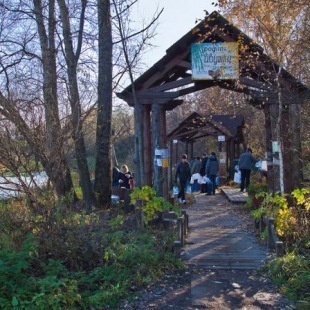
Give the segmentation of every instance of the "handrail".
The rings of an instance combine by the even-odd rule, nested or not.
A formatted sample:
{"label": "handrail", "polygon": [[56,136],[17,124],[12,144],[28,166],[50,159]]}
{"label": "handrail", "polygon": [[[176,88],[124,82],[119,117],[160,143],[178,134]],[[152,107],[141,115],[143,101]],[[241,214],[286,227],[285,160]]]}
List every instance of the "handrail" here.
{"label": "handrail", "polygon": [[185,244],[185,238],[188,233],[188,226],[189,220],[188,215],[184,209],[181,216],[177,218],[177,238],[174,242],[174,251],[176,256],[179,257],[180,257],[181,249]]}
{"label": "handrail", "polygon": [[279,258],[280,257],[284,255],[284,246],[282,241],[280,241],[276,233],[274,218],[264,218],[262,215],[259,223],[259,227],[260,235],[265,227],[267,227],[267,245],[268,249],[275,249],[276,254]]}

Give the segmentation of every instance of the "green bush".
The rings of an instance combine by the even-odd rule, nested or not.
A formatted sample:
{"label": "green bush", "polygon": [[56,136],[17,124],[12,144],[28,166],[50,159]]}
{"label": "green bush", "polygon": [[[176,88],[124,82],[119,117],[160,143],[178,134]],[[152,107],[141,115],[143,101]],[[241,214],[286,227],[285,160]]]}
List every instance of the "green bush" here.
{"label": "green bush", "polygon": [[302,303],[310,305],[310,295],[309,291],[310,283],[310,261],[309,257],[298,255],[292,252],[284,256],[276,259],[268,263],[265,267],[266,271],[270,277],[280,288],[281,292],[291,299]]}
{"label": "green bush", "polygon": [[181,214],[181,208],[173,206],[167,201],[162,197],[157,196],[154,188],[148,186],[144,186],[141,188],[135,188],[130,195],[131,203],[136,205],[136,209],[141,209],[143,213],[143,218],[144,224],[148,224],[151,221],[156,219],[159,213],[166,211],[173,210],[177,214]]}
{"label": "green bush", "polygon": [[273,194],[269,193],[269,194],[261,192],[255,196],[263,198],[259,208],[253,211],[252,212],[253,217],[259,219],[263,216],[267,218],[273,217],[275,221],[275,227],[277,235],[285,242],[287,247],[293,247],[298,244],[309,249],[310,241],[310,190],[306,188],[296,189],[289,194],[280,195],[279,193]]}
{"label": "green bush", "polygon": [[249,195],[255,195],[262,192],[267,193],[269,189],[267,184],[262,182],[263,183],[258,183],[252,182],[247,188],[246,190]]}
{"label": "green bush", "polygon": [[92,309],[117,308],[123,298],[130,299],[144,286],[159,278],[166,269],[183,268],[183,263],[172,254],[175,232],[167,230],[163,231],[147,229],[139,230],[136,225],[132,225],[128,214],[124,214],[113,211],[88,214],[84,211],[76,209],[69,198],[56,201],[40,198],[46,203],[40,205],[40,209],[35,210],[28,204],[24,204],[20,201],[14,205],[3,205],[0,209],[0,243],[0,302],[2,309]]}

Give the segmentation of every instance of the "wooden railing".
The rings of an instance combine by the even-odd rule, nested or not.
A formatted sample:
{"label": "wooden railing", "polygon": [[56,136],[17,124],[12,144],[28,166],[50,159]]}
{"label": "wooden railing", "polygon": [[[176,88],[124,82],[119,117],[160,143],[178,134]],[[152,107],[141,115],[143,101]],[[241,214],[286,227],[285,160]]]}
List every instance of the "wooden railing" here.
{"label": "wooden railing", "polygon": [[177,218],[177,238],[174,242],[174,251],[176,256],[179,257],[180,257],[182,247],[185,245],[185,239],[188,233],[189,224],[189,220],[188,215],[186,212],[187,211],[182,211],[182,215],[181,216]]}
{"label": "wooden railing", "polygon": [[268,249],[274,249],[276,253],[277,256],[279,257],[284,255],[284,246],[282,241],[280,241],[276,233],[275,227],[274,220],[273,218],[265,218],[262,216],[259,222],[259,230],[260,236],[265,228],[267,229],[267,245]]}

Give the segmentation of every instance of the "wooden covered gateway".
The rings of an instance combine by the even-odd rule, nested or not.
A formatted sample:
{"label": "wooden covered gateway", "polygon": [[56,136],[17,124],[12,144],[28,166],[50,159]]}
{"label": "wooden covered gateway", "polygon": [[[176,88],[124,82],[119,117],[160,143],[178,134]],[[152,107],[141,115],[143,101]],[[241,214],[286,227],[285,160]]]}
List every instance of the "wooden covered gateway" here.
{"label": "wooden covered gateway", "polygon": [[241,115],[207,115],[203,116],[195,112],[194,112],[180,123],[178,126],[167,135],[169,144],[170,164],[170,176],[172,172],[172,163],[176,164],[180,159],[179,149],[178,145],[181,141],[185,146],[185,152],[192,160],[195,154],[194,153],[194,144],[201,141],[202,138],[214,137],[217,140],[220,164],[219,176],[225,184],[228,178],[232,178],[234,170],[234,160],[240,156],[240,145],[244,143],[243,131],[244,125],[244,117]]}
{"label": "wooden covered gateway", "polygon": [[[290,163],[284,166],[284,180],[286,193],[298,185],[302,178],[300,157],[301,149],[300,132],[298,104],[301,104],[309,100],[310,95],[309,89],[265,54],[263,48],[257,44],[217,12],[213,12],[186,34],[166,51],[166,55],[145,72],[122,92],[117,95],[134,108],[135,122],[135,171],[137,186],[148,185],[155,187],[158,195],[168,197],[168,176],[167,153],[166,112],[183,103],[182,96],[215,86],[241,93],[250,96],[249,104],[263,110],[265,115],[266,141],[266,157],[270,171],[269,183],[272,188],[276,190],[279,188],[279,170],[277,164],[277,152],[272,147],[272,141],[279,141],[283,152],[283,163]],[[191,66],[191,43],[215,43],[217,42],[238,42],[239,50],[239,78],[232,80],[220,80],[215,74],[213,80],[193,80]],[[278,135],[284,132],[285,137]]]}

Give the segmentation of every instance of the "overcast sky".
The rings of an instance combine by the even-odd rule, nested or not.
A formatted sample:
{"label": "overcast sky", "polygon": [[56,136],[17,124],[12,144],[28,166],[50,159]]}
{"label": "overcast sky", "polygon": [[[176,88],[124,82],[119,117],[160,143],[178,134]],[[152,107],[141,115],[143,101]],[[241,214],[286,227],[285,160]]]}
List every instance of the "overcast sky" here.
{"label": "overcast sky", "polygon": [[165,51],[174,43],[177,41],[197,24],[195,20],[204,18],[205,14],[204,10],[206,10],[210,13],[218,8],[211,5],[216,0],[139,0],[137,7],[137,14],[146,18],[151,18],[158,7],[159,10],[164,7],[164,10],[160,17],[158,26],[156,31],[157,35],[153,41],[154,48],[145,55],[143,62],[144,62],[151,66],[165,55]]}

